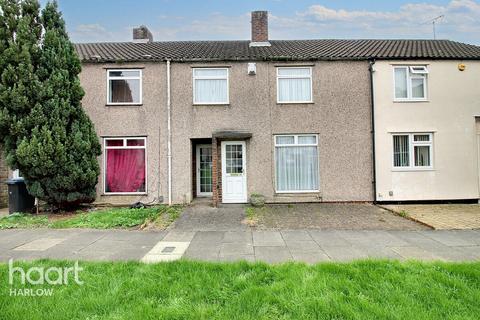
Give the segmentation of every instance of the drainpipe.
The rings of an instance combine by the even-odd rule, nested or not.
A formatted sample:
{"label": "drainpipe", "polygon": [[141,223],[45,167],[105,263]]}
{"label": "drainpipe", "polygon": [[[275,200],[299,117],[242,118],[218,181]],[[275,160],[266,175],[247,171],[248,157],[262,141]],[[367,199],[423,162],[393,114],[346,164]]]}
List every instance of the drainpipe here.
{"label": "drainpipe", "polygon": [[167,148],[168,170],[168,204],[172,206],[172,150],[171,141],[172,137],[171,132],[171,89],[170,66],[170,59],[166,59],[167,75],[167,132],[168,130],[167,137]]}
{"label": "drainpipe", "polygon": [[375,59],[371,59],[369,62],[370,84],[371,104],[371,121],[372,131],[371,129],[372,137],[372,152],[373,158],[372,165],[373,165],[372,169],[373,179],[372,183],[374,196],[373,203],[376,204],[377,202],[377,197],[376,174],[376,164],[375,141],[375,108],[374,85],[374,71]]}

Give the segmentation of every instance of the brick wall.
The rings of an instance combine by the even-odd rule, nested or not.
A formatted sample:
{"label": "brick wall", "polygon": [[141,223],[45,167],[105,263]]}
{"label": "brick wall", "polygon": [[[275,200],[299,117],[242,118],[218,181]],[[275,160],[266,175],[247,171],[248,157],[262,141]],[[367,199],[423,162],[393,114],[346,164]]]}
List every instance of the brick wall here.
{"label": "brick wall", "polygon": [[8,198],[7,187],[5,181],[7,180],[8,176],[8,170],[0,148],[0,208],[7,207],[8,203]]}
{"label": "brick wall", "polygon": [[222,201],[222,170],[221,163],[222,165],[221,154],[221,144],[219,140],[213,137],[212,142],[212,175],[213,199],[213,204],[216,208]]}

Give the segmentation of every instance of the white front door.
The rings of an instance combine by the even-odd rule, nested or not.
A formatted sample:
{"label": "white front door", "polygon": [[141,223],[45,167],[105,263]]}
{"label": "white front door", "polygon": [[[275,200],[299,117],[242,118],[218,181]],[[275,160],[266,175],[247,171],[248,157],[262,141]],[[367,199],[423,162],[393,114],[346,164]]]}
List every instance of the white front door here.
{"label": "white front door", "polygon": [[243,203],[247,202],[246,162],[246,145],[244,141],[224,141],[221,143],[222,151],[222,203]]}
{"label": "white front door", "polygon": [[212,145],[197,145],[196,150],[196,159],[197,175],[196,173],[197,195],[199,197],[204,197],[212,195]]}

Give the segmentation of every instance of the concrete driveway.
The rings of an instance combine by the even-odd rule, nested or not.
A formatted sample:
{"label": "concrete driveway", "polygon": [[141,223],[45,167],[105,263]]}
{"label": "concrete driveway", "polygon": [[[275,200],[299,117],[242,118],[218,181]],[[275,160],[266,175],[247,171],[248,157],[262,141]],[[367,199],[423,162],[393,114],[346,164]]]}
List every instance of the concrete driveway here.
{"label": "concrete driveway", "polygon": [[258,227],[264,229],[311,229],[334,230],[426,230],[431,229],[424,225],[402,217],[391,212],[369,203],[311,203],[307,204],[277,205],[268,205],[261,209],[255,209],[258,219]]}

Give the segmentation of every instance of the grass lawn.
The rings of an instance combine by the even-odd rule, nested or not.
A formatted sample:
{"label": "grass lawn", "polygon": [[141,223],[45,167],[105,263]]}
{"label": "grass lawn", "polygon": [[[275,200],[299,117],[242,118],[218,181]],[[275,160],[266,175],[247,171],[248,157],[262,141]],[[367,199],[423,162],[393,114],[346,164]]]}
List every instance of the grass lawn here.
{"label": "grass lawn", "polygon": [[162,206],[164,205],[140,209],[118,208],[112,208],[88,212],[80,211],[75,214],[70,214],[65,216],[52,214],[48,215],[43,214],[41,215],[17,214],[11,215],[0,219],[0,229],[49,227],[47,228],[94,228],[99,229],[144,227],[148,225],[155,227],[163,228],[167,226],[172,222],[181,214],[182,206]]}
{"label": "grass lawn", "polygon": [[[43,285],[26,285],[30,288],[55,288],[51,297],[10,297],[10,288],[23,288],[16,273],[12,287],[8,283],[8,265],[0,264],[0,318],[8,319],[337,319],[478,319],[480,312],[480,262],[456,264],[382,261],[360,261],[346,264],[328,263],[311,266],[290,263],[282,265],[250,264],[244,262],[228,264],[179,261],[173,263],[143,264],[134,262],[96,263],[79,262],[84,269],[80,274],[83,285],[74,284],[53,286]],[[73,267],[73,262],[41,260],[42,261],[15,264],[27,268],[32,266],[49,267]]]}

